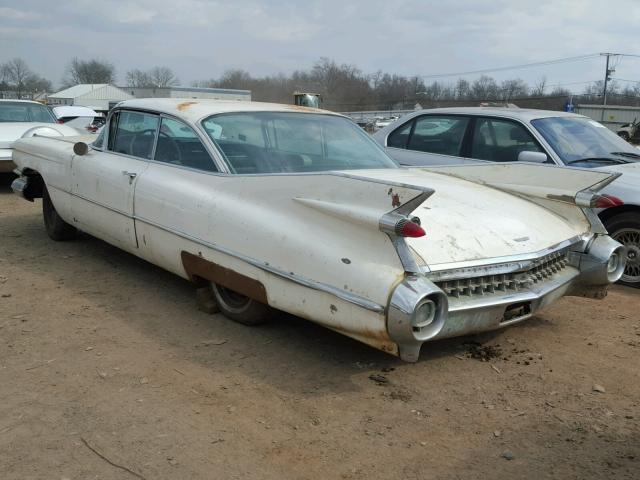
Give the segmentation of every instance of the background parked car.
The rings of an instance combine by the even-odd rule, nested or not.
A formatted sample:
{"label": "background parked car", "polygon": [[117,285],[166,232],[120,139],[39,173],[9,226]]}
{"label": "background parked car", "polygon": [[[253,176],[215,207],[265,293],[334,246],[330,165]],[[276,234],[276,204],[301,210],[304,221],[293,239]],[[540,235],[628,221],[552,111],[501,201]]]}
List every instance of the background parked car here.
{"label": "background parked car", "polygon": [[637,119],[632,122],[622,125],[616,132],[620,137],[627,141],[635,144],[640,143],[640,123]]}
{"label": "background parked car", "polygon": [[602,191],[619,199],[623,202],[613,202],[598,210],[600,218],[612,236],[628,248],[627,266],[622,282],[640,288],[640,162],[640,152],[601,124],[585,116],[563,112],[509,108],[466,107],[423,110],[410,114],[376,133],[373,137],[387,149],[388,153],[403,165],[433,165],[487,162],[537,162],[615,172],[624,174]]}
{"label": "background parked car", "polygon": [[57,118],[58,122],[74,128],[81,133],[89,132],[90,133],[96,133],[104,125],[105,121],[104,115],[90,108],[81,106],[60,106],[52,108]]}
{"label": "background parked car", "polygon": [[12,146],[14,141],[25,136],[31,136],[36,133],[42,136],[61,136],[78,135],[78,131],[65,125],[56,125],[56,117],[50,108],[37,102],[21,100],[0,100],[0,173],[12,172],[15,166],[12,160]]}

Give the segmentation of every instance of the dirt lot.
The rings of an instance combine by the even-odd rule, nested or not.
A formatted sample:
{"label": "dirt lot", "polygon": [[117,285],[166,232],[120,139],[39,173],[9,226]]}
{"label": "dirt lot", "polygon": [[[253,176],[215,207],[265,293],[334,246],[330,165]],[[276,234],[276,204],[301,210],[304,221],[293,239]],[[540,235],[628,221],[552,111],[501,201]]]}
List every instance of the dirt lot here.
{"label": "dirt lot", "polygon": [[567,298],[522,325],[492,334],[427,345],[418,364],[408,364],[308,322],[286,316],[262,328],[248,328],[196,310],[191,284],[86,235],[73,242],[56,243],[48,239],[42,226],[40,203],[31,204],[12,196],[6,176],[0,184],[0,469],[1,479],[378,479],[448,479],[505,478],[610,479],[640,479],[640,292],[616,286],[604,302]]}

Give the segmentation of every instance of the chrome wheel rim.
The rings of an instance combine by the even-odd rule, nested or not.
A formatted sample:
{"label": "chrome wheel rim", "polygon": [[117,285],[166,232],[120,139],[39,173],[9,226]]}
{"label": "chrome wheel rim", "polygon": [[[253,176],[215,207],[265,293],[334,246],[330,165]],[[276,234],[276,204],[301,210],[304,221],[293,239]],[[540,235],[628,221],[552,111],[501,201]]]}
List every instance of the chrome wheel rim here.
{"label": "chrome wheel rim", "polygon": [[242,313],[248,307],[252,300],[248,297],[219,285],[215,285],[218,295],[218,301],[224,303],[224,307],[228,310],[235,313]]}
{"label": "chrome wheel rim", "polygon": [[626,263],[625,269],[620,281],[628,283],[636,283],[640,282],[640,229],[626,228],[616,231],[612,237],[627,248]]}

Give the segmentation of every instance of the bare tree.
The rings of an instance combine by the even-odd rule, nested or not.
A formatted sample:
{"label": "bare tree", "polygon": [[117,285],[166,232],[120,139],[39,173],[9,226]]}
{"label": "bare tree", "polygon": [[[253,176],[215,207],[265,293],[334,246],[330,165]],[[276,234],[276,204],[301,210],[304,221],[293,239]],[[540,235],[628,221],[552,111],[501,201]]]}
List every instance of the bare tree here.
{"label": "bare tree", "polygon": [[52,90],[52,84],[50,80],[44,78],[39,75],[35,74],[30,74],[25,81],[25,91],[32,93],[51,92]]}
{"label": "bare tree", "polygon": [[171,69],[167,67],[162,66],[158,66],[151,69],[147,74],[150,78],[152,85],[159,88],[174,86],[179,84],[179,80]]}
{"label": "bare tree", "polygon": [[541,97],[545,95],[545,91],[547,83],[547,81],[546,76],[542,76],[534,86],[531,91],[531,96]]}
{"label": "bare tree", "polygon": [[115,67],[111,63],[94,59],[88,60],[79,60],[76,56],[70,63],[67,68],[65,77],[63,80],[64,87],[68,87],[79,84],[106,84],[115,82]]}
{"label": "bare tree", "polygon": [[125,81],[127,86],[132,87],[152,87],[152,82],[147,73],[138,69],[134,69],[127,72]]}
{"label": "bare tree", "polygon": [[483,75],[474,81],[471,85],[471,91],[472,97],[476,100],[496,100],[498,96],[499,89],[497,85],[495,80],[491,77]]}
{"label": "bare tree", "polygon": [[471,88],[468,80],[462,78],[457,80],[455,87],[455,98],[459,100],[464,100],[468,99],[471,95]]}
{"label": "bare tree", "polygon": [[14,86],[16,92],[17,98],[21,98],[25,90],[25,84],[28,78],[33,74],[24,60],[20,58],[14,58],[5,64],[8,81]]}
{"label": "bare tree", "polygon": [[148,71],[144,71],[137,69],[131,70],[126,73],[126,82],[127,86],[134,87],[163,88],[178,85],[179,81],[172,70],[169,67],[157,66]]}
{"label": "bare tree", "polygon": [[502,96],[505,101],[509,101],[515,98],[522,98],[528,96],[529,92],[529,87],[523,80],[519,79],[514,79],[510,80],[506,80],[502,82],[500,88]]}

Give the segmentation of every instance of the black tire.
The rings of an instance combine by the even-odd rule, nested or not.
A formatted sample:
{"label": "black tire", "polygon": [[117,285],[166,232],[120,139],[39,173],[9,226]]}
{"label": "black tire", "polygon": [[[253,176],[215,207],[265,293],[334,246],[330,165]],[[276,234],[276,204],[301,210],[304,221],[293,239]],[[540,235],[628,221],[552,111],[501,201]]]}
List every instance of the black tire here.
{"label": "black tire", "polygon": [[49,237],[56,241],[62,241],[74,239],[77,233],[77,229],[63,220],[56,211],[46,188],[47,187],[43,187],[43,199],[42,204],[44,223],[46,231]]}
{"label": "black tire", "polygon": [[262,324],[268,321],[274,316],[275,310],[269,306],[212,282],[211,286],[214,297],[221,313],[228,318],[243,325],[252,326]]}
{"label": "black tire", "polygon": [[626,132],[621,132],[617,134],[626,141],[629,142],[630,138],[629,134]]}
{"label": "black tire", "polygon": [[616,215],[606,221],[605,225],[611,237],[624,245],[627,249],[627,265],[620,281],[620,283],[640,289],[640,214],[628,212]]}

